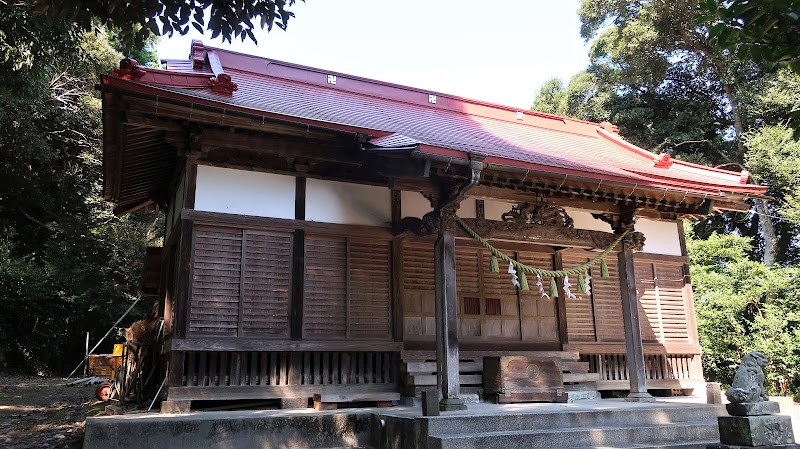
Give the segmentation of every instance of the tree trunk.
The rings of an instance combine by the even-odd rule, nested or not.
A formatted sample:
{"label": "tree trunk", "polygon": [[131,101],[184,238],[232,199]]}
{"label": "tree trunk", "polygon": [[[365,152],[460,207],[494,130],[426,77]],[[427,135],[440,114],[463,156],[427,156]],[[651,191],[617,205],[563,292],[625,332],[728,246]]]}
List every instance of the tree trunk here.
{"label": "tree trunk", "polygon": [[764,248],[763,263],[767,266],[773,265],[776,261],[778,245],[778,238],[773,225],[769,216],[769,210],[767,206],[767,200],[758,199],[754,201],[759,218],[759,222],[764,242]]}
{"label": "tree trunk", "polygon": [[[755,199],[755,206],[758,217],[760,230],[764,243],[763,263],[767,266],[773,265],[776,260],[778,244],[778,238],[773,224],[769,215],[769,210],[767,206],[767,200]],[[740,159],[744,161],[745,148],[741,138],[744,131],[742,122],[735,99],[735,95],[731,86],[723,81],[722,84],[727,98],[731,105],[731,109],[734,120],[734,125],[737,147]]]}

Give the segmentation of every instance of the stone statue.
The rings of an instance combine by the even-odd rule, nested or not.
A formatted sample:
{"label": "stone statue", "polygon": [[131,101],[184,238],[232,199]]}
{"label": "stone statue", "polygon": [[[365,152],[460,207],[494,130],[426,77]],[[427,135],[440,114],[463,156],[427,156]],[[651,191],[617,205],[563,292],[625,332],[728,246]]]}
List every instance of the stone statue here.
{"label": "stone statue", "polygon": [[760,402],[769,401],[764,389],[765,376],[762,368],[768,363],[766,358],[761,352],[750,352],[743,358],[742,362],[735,375],[731,388],[727,390],[726,395],[730,402],[735,404]]}

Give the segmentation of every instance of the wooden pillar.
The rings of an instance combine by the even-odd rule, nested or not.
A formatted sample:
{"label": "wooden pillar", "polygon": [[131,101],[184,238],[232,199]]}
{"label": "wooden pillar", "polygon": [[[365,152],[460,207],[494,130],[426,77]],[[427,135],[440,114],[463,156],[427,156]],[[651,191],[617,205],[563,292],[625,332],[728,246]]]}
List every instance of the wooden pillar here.
{"label": "wooden pillar", "polygon": [[435,244],[435,284],[436,294],[435,313],[437,353],[437,378],[439,391],[441,395],[440,411],[465,410],[466,406],[460,396],[458,332],[457,323],[457,299],[455,253],[455,238],[453,232],[448,225],[449,220],[445,212],[441,212],[439,218],[439,228],[438,237]]}
{"label": "wooden pillar", "polygon": [[625,338],[627,353],[627,366],[630,385],[630,393],[626,399],[627,401],[642,402],[651,402],[656,400],[647,392],[646,381],[646,374],[644,362],[644,355],[640,324],[640,313],[634,266],[633,251],[624,241],[622,245],[623,249],[618,255],[619,278],[620,282]]}

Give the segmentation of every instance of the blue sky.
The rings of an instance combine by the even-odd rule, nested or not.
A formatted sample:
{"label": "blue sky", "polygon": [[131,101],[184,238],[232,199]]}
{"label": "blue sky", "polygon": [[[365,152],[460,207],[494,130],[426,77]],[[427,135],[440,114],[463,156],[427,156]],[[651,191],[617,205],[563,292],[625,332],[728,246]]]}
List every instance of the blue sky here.
{"label": "blue sky", "polygon": [[292,19],[286,32],[276,28],[270,33],[258,32],[258,46],[249,41],[222,44],[220,39],[210,40],[210,33],[203,37],[193,29],[187,36],[164,37],[158,47],[159,57],[184,59],[188,56],[191,39],[202,38],[206,44],[299,64],[522,108],[529,108],[540,85],[548,78],[556,76],[566,80],[586,67],[588,47],[580,37],[577,11],[581,0],[519,0],[500,2],[465,0],[308,0],[293,7],[296,17]]}

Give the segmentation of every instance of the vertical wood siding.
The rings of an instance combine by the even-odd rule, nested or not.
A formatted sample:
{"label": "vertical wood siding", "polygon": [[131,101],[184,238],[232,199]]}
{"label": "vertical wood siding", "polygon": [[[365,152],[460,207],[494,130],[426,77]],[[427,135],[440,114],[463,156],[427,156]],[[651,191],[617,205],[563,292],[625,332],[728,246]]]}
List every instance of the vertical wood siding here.
{"label": "vertical wood siding", "polygon": [[[520,292],[521,323],[522,341],[549,342],[555,342],[559,341],[556,317],[556,298],[547,299],[542,297],[536,285],[537,280],[536,276],[531,275],[527,278],[530,290]],[[527,265],[547,269],[553,269],[553,253],[519,252],[518,260]],[[543,290],[549,294],[550,277],[542,277]]]}
{"label": "vertical wood siding", "polygon": [[[489,267],[490,253],[484,249],[466,245],[456,246],[456,272],[458,299],[459,333],[463,340],[550,342],[558,342],[555,302],[541,298],[537,291],[521,292],[511,283],[506,264],[501,264],[500,273],[492,273]],[[405,340],[422,340],[435,338],[433,243],[421,241],[404,241],[402,245],[403,272],[402,276],[403,325]],[[553,268],[553,255],[545,252],[505,252],[525,263],[540,267]],[[535,289],[535,277],[528,277],[529,284]],[[549,279],[544,279],[545,284],[549,287]]]}
{"label": "vertical wood siding", "polygon": [[[216,226],[196,226],[195,231],[196,239],[189,333],[196,336],[205,335],[276,338],[290,339],[290,306],[292,299],[293,233],[289,231],[258,230]],[[391,340],[391,252],[389,239],[367,239],[335,235],[306,235],[304,247],[300,248],[305,265],[301,275],[304,282],[302,317],[302,338],[309,340],[342,339],[371,340]]]}
{"label": "vertical wood siding", "polygon": [[[591,295],[578,292],[578,275],[569,275],[569,281],[571,285],[571,291],[578,299],[564,298],[567,315],[567,329],[570,342],[577,342],[596,341],[595,310],[593,298],[596,294],[595,288],[599,287],[603,289],[603,285],[597,286],[594,281],[600,278],[599,267],[589,271],[591,278]],[[568,269],[585,263],[592,257],[588,255],[567,253],[561,255],[563,267]],[[558,288],[563,289],[563,283]],[[563,291],[559,292],[563,297]]]}
{"label": "vertical wood siding", "polygon": [[435,337],[435,321],[434,317],[435,299],[435,291],[433,242],[403,241],[401,246],[403,271],[402,275],[403,327],[404,339],[409,340],[429,339]]}
{"label": "vertical wood siding", "polygon": [[241,302],[241,334],[246,335],[265,335],[283,338],[289,338],[289,313],[292,237],[289,233],[247,231],[244,232],[244,265],[242,277]]}
{"label": "vertical wood siding", "polygon": [[647,319],[642,321],[642,335],[644,341],[655,341],[664,343],[673,342],[685,343],[690,341],[689,322],[687,314],[687,302],[689,298],[684,297],[687,291],[684,287],[685,282],[682,265],[676,264],[647,261],[639,261],[635,264],[636,269],[637,287],[640,305]]}
{"label": "vertical wood siding", "polygon": [[592,270],[592,289],[594,305],[597,342],[624,342],[624,329],[619,276],[619,272],[616,253],[611,253],[605,258],[609,275],[606,279],[599,276],[599,267]]}
{"label": "vertical wood siding", "polygon": [[390,271],[390,250],[389,241],[364,240],[350,237],[329,237],[307,236],[305,258],[306,262],[305,293],[303,315],[303,337],[314,337],[340,339],[387,340],[391,338]]}
{"label": "vertical wood siding", "polygon": [[305,291],[303,310],[303,336],[311,338],[320,337],[341,339],[346,338],[347,326],[347,278],[346,274],[347,260],[347,247],[345,238],[332,238],[306,235],[305,260],[306,264],[304,285]]}
{"label": "vertical wood siding", "polygon": [[237,335],[239,324],[239,302],[241,278],[242,243],[242,231],[237,229],[199,227],[196,228],[191,305],[189,317],[189,334],[207,334],[233,336]]}
{"label": "vertical wood siding", "polygon": [[389,242],[381,242],[350,239],[349,244],[349,266],[348,271],[350,278],[348,283],[350,304],[350,336],[357,339],[391,339],[390,278],[390,249]]}
{"label": "vertical wood siding", "polygon": [[291,248],[292,237],[290,233],[257,231],[230,228],[197,226],[196,233],[189,329],[189,335],[251,336],[288,338],[289,296]]}

